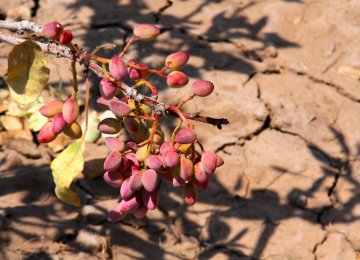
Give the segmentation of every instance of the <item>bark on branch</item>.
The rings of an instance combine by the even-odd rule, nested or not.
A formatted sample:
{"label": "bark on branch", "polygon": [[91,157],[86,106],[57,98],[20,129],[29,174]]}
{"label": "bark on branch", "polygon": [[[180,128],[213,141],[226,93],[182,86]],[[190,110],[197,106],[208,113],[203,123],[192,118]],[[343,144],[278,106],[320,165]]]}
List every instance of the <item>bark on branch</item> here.
{"label": "bark on branch", "polygon": [[[168,109],[170,105],[159,101],[154,98],[141,94],[137,90],[122,83],[120,87],[123,94],[128,98],[134,99],[135,101],[143,103],[151,107],[155,112],[164,114],[166,113],[175,114]],[[34,22],[28,21],[13,22],[0,20],[0,29],[5,29],[15,31],[21,35],[24,31],[29,31],[38,34],[42,32],[42,26],[35,24]],[[36,42],[45,53],[51,54],[60,57],[71,59],[73,58],[73,53],[70,48],[57,42],[43,42],[35,39],[34,42]],[[101,67],[94,61],[90,60],[89,53],[83,50],[80,55],[76,55],[78,63],[87,69],[89,69],[99,77],[104,78],[105,76]],[[218,119],[191,113],[184,113],[184,115],[187,119],[210,124],[215,126],[220,129],[222,125],[230,124],[228,120],[224,118]],[[0,41],[15,45],[26,40],[5,32],[0,31]]]}

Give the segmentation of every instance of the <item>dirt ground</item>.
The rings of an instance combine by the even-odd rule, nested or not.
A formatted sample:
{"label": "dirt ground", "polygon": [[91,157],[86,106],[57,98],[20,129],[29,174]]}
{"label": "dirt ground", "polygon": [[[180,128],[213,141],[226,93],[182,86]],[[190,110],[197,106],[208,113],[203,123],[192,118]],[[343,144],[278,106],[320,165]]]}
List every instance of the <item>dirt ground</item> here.
{"label": "dirt ground", "polygon": [[[355,259],[360,247],[360,0],[354,0],[198,0],[194,1],[68,0],[51,1],[1,0],[0,18],[9,18],[20,5],[31,10],[32,19],[39,23],[57,20],[67,25],[74,33],[76,43],[90,51],[102,43],[116,43],[118,53],[135,23],[157,23],[163,30],[157,41],[135,44],[128,54],[157,67],[161,66],[166,56],[175,51],[187,51],[192,56],[185,70],[192,80],[201,78],[213,81],[216,87],[214,94],[187,107],[188,111],[229,119],[230,125],[224,127],[221,131],[210,125],[198,125],[201,140],[208,149],[213,149],[224,158],[225,164],[212,176],[208,189],[199,193],[199,202],[191,207],[185,205],[179,193],[167,185],[162,185],[159,207],[140,220],[130,216],[118,223],[107,223],[107,212],[115,203],[119,191],[106,185],[102,179],[81,177],[74,185],[84,201],[81,208],[65,205],[56,199],[49,165],[55,153],[49,147],[34,143],[33,136],[25,134],[22,139],[13,131],[1,131],[0,139],[0,259],[273,259]],[[87,144],[85,175],[99,176],[102,172],[101,166],[107,152],[103,145]],[[70,62],[48,57],[51,73],[50,86],[71,86]],[[169,102],[178,102],[182,93],[187,94],[189,89],[178,90],[161,88],[160,99]],[[11,47],[0,42],[0,76],[4,77],[7,71],[7,55]],[[94,94],[98,84],[94,76]],[[84,90],[84,82],[80,81],[80,88]],[[102,52],[109,57],[112,52]]]}

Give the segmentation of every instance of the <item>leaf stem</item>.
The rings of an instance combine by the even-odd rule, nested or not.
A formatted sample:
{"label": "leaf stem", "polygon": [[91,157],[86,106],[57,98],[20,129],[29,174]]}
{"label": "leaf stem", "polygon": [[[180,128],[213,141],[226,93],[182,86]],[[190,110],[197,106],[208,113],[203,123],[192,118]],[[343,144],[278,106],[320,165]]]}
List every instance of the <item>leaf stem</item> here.
{"label": "leaf stem", "polygon": [[119,56],[121,59],[125,54],[131,45],[136,39],[137,37],[134,35],[132,35],[132,36],[125,46],[121,53],[120,52]]}
{"label": "leaf stem", "polygon": [[196,96],[194,95],[190,95],[188,98],[180,102],[177,107],[180,108],[182,107],[180,106],[182,106],[187,102],[191,100]]}
{"label": "leaf stem", "polygon": [[179,130],[183,122],[181,119],[180,119],[177,125],[173,131],[172,136],[172,138],[171,141],[173,147],[175,144],[175,140],[176,134]]}
{"label": "leaf stem", "polygon": [[192,126],[185,116],[184,114],[179,108],[169,104],[167,107],[169,111],[170,110],[176,113],[179,117],[185,124],[188,127],[192,127]]}

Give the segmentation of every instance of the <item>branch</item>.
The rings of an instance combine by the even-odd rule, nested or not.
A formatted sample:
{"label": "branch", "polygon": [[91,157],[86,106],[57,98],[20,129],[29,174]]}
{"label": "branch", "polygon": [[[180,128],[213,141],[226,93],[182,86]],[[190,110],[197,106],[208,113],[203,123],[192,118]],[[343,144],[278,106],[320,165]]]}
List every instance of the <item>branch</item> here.
{"label": "branch", "polygon": [[[171,105],[158,101],[151,97],[146,96],[140,93],[135,89],[128,86],[123,82],[119,87],[123,94],[128,98],[147,105],[153,109],[158,114],[164,114],[167,112],[171,111]],[[69,47],[56,42],[40,42],[38,39],[33,41],[38,44],[42,50],[46,53],[69,59],[72,59],[73,53]],[[33,22],[27,21],[13,22],[0,20],[0,28],[17,31],[18,33],[22,33],[24,31],[28,31],[38,33],[42,33],[42,26],[37,25]],[[86,69],[88,68],[95,73],[98,77],[102,78],[106,77],[102,69],[95,61],[91,60],[90,54],[84,50],[82,53],[78,56],[76,61]],[[227,119],[218,119],[191,113],[184,113],[184,116],[188,119],[214,125],[221,130],[221,126],[229,123]],[[0,40],[10,44],[15,45],[25,41],[26,40],[0,31]]]}
{"label": "branch", "polygon": [[25,31],[29,31],[37,33],[41,33],[43,27],[39,25],[37,25],[33,22],[24,20],[19,22],[15,22],[0,20],[0,28],[5,29],[16,31],[20,34],[22,34],[24,30]]}

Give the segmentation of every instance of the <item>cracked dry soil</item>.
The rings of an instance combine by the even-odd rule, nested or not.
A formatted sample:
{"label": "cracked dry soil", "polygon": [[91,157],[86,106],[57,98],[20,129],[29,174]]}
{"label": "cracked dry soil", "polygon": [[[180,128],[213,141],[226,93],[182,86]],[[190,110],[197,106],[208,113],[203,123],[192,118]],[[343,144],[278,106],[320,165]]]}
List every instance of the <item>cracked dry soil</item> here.
{"label": "cracked dry soil", "polygon": [[[118,46],[113,52],[120,50],[135,23],[158,23],[163,29],[159,39],[152,43],[137,43],[128,56],[138,57],[154,66],[160,66],[169,53],[180,50],[189,52],[192,56],[185,70],[192,79],[202,78],[214,81],[216,88],[213,95],[186,107],[189,111],[205,113],[215,117],[227,117],[231,123],[220,131],[212,126],[202,126],[201,140],[208,149],[215,149],[227,162],[212,176],[208,189],[199,193],[199,202],[193,207],[185,206],[178,193],[163,184],[159,208],[141,220],[129,217],[120,223],[112,224],[106,222],[106,213],[116,199],[118,192],[105,185],[101,179],[80,178],[75,184],[86,203],[79,209],[65,205],[55,199],[49,166],[51,155],[47,148],[22,139],[1,141],[0,160],[0,259],[276,259],[359,259],[360,245],[360,128],[358,121],[360,113],[360,21],[359,16],[360,4],[358,0],[257,0],[197,1],[66,0],[58,1],[3,0],[0,9],[1,17],[7,17],[9,11],[21,5],[30,8],[34,20],[40,23],[47,22],[49,18],[63,22],[74,32],[76,43],[90,50],[103,43],[114,43]],[[51,74],[50,84],[55,87],[61,82],[66,88],[71,85],[69,62],[48,57]],[[101,174],[101,163],[107,152],[102,146],[90,144],[86,154],[86,167],[95,175]],[[161,88],[160,99],[177,102],[179,96],[188,94],[188,89],[177,90]],[[0,75],[4,77],[7,69],[6,56],[11,47],[0,42]]]}

